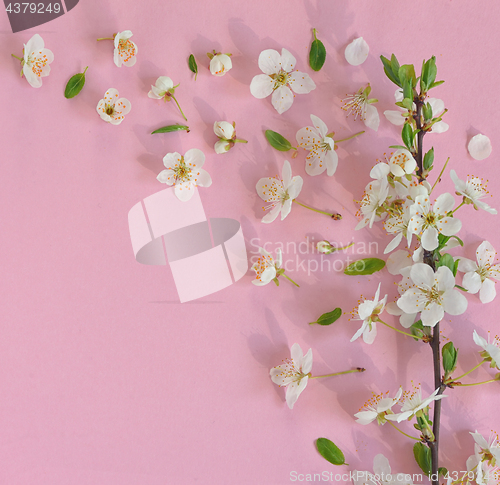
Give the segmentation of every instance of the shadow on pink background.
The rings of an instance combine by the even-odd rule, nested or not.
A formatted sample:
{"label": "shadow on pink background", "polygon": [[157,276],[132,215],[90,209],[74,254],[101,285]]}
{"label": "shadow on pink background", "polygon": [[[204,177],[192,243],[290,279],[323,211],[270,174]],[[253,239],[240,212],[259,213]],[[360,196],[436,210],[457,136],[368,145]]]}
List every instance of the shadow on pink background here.
{"label": "shadow on pink background", "polygon": [[[436,54],[439,78],[447,82],[434,92],[445,101],[450,131],[426,137],[426,147],[434,146],[439,167],[449,157],[459,176],[474,174],[490,179],[491,206],[499,208],[500,171],[497,163],[500,123],[496,109],[499,2],[484,0],[479,8],[466,0],[420,1],[322,1],[148,2],[83,0],[70,13],[33,30],[12,35],[6,14],[0,14],[0,71],[2,215],[0,361],[0,484],[23,485],[289,484],[291,473],[340,472],[317,454],[313,441],[324,435],[343,448],[351,469],[372,469],[373,455],[385,453],[395,471],[418,473],[409,442],[392,428],[356,425],[352,415],[375,393],[421,383],[424,393],[432,392],[431,349],[382,328],[373,346],[348,342],[359,326],[346,315],[331,328],[307,325],[321,314],[338,306],[349,313],[361,295],[371,299],[380,280],[391,301],[396,295],[394,280],[386,271],[367,277],[348,277],[324,264],[311,251],[311,240],[356,241],[353,252],[329,257],[339,271],[347,258],[358,259],[364,242],[375,241],[370,254],[379,257],[389,240],[380,226],[356,232],[355,200],[361,197],[371,166],[399,140],[398,130],[383,118],[378,133],[371,131],[339,147],[339,167],[334,177],[305,175],[303,153],[291,161],[293,173],[305,179],[301,200],[317,208],[343,213],[340,223],[296,206],[286,221],[261,225],[262,208],[254,187],[259,178],[277,174],[287,156],[270,148],[262,132],[271,128],[293,141],[297,129],[309,124],[309,114],[319,115],[340,139],[364,128],[340,111],[340,98],[370,81],[380,114],[393,106],[394,86],[385,78],[378,55],[396,53],[401,63],[416,63]],[[214,185],[198,190],[207,215],[241,221],[250,258],[262,244],[272,251],[284,243],[284,256],[300,289],[286,283],[255,288],[250,273],[224,291],[181,305],[169,267],[137,264],[130,244],[127,215],[131,206],[163,188],[156,179],[165,153],[200,148],[207,156],[206,168]],[[468,431],[499,429],[497,385],[451,391],[443,406],[441,462],[451,470],[462,470],[474,446]],[[310,73],[318,88],[308,95],[297,95],[292,108],[280,117],[269,101],[251,97],[248,84],[259,71],[256,60],[263,49],[286,47],[297,59],[297,69]],[[363,366],[367,373],[311,382],[291,412],[284,402],[284,391],[270,382],[269,369],[287,357],[294,341],[314,353],[313,375]],[[473,328],[496,331],[499,300],[484,306],[472,295],[466,315],[444,320],[443,331],[460,349],[460,369],[467,370],[478,362],[477,348],[472,342]],[[55,55],[51,73],[38,90],[19,77],[18,61],[10,57],[36,32]],[[180,84],[176,94],[189,121],[190,132],[150,136],[152,129],[183,121],[174,105],[148,99],[147,91],[161,74]],[[485,239],[500,248],[498,218],[464,210],[465,257],[473,258],[477,245]],[[105,125],[94,108],[110,86],[132,102],[132,110],[120,126]],[[115,67],[112,43],[94,39],[130,28],[140,52],[135,67]],[[213,122],[235,120],[239,136],[250,142],[223,155],[214,155]],[[206,53],[215,49],[233,53],[233,69],[221,79],[209,75]],[[370,55],[362,67],[349,66],[342,55],[346,44],[362,35],[370,46]],[[465,149],[469,139],[480,131],[491,138],[494,153],[482,163],[472,160]],[[316,74],[306,64],[314,26],[329,52],[324,68]],[[67,79],[89,66],[83,93],[69,101],[62,96]],[[190,53],[195,54],[200,70],[196,83],[186,63]],[[476,380],[485,380],[489,374],[482,368],[471,375]],[[446,173],[442,190],[454,191]]]}

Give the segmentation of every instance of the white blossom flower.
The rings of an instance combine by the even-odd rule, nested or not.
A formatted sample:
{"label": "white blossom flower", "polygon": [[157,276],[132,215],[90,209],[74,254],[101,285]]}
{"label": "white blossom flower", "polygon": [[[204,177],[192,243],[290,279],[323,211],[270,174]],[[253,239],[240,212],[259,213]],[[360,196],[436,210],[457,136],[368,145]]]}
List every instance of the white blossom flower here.
{"label": "white blossom flower", "polygon": [[380,220],[381,216],[379,213],[388,196],[389,188],[387,179],[380,179],[369,183],[365,189],[365,192],[360,202],[360,214],[362,218],[355,228],[357,230],[364,228],[367,224],[371,228],[375,220]]}
{"label": "white blossom flower", "polygon": [[167,76],[161,76],[156,79],[155,86],[151,85],[151,89],[148,93],[148,97],[154,99],[162,99],[166,100],[169,94],[173,94],[175,89],[178,86],[174,86],[171,78]]}
{"label": "white blossom flower", "polygon": [[400,400],[403,391],[401,386],[394,398],[387,397],[388,392],[372,396],[368,402],[363,405],[359,412],[354,415],[357,419],[356,422],[360,424],[367,425],[376,420],[379,425],[384,425],[387,420],[385,415],[392,414],[392,407]]}
{"label": "white blossom flower", "polygon": [[259,197],[265,201],[268,205],[264,206],[263,210],[271,209],[262,219],[262,222],[267,223],[273,222],[281,211],[281,220],[284,220],[291,211],[292,201],[297,198],[302,188],[303,180],[301,176],[292,176],[291,166],[289,162],[285,160],[282,171],[282,178],[263,178],[258,181],[256,188]]}
{"label": "white blossom flower", "polygon": [[229,54],[215,53],[215,51],[211,58],[209,67],[212,75],[218,76],[222,76],[226,74],[232,67],[232,62]]}
{"label": "white blossom flower", "polygon": [[367,127],[377,131],[380,123],[379,113],[377,109],[373,104],[379,101],[375,98],[367,99],[371,91],[371,87],[369,83],[367,87],[361,87],[356,93],[347,95],[342,101],[344,105],[342,109],[347,112],[347,116],[352,114],[355,120],[359,117]]}
{"label": "white blossom flower", "polygon": [[392,174],[397,177],[403,177],[406,175],[412,174],[417,166],[417,164],[415,160],[409,151],[405,149],[397,149],[391,157],[389,161],[389,166]]}
{"label": "white blossom flower", "polygon": [[125,98],[120,98],[118,90],[111,88],[106,91],[103,99],[100,100],[96,108],[97,111],[103,120],[114,125],[119,125],[124,120],[124,116],[129,113],[131,109],[131,102]]}
{"label": "white blossom flower", "polygon": [[498,463],[500,463],[500,443],[497,435],[491,435],[488,442],[476,429],[475,433],[470,433],[474,439],[475,443],[475,454],[479,461],[483,461],[490,465],[494,467]]}
{"label": "white blossom flower", "polygon": [[226,121],[214,122],[214,133],[220,139],[215,143],[214,148],[216,153],[219,154],[225,153],[231,149],[236,143],[247,143],[247,141],[242,139],[237,139],[236,136],[235,123],[232,124]]}
{"label": "white blossom flower", "polygon": [[321,119],[314,115],[310,115],[313,126],[308,126],[300,129],[295,136],[299,147],[309,151],[309,153],[306,158],[306,173],[313,176],[321,174],[326,170],[328,175],[331,176],[335,173],[338,163],[338,156],[335,150],[335,143],[332,136],[328,136],[328,129],[325,123]]}
{"label": "white blossom flower", "polygon": [[487,340],[477,334],[476,330],[474,330],[473,335],[473,341],[484,350],[480,353],[483,358],[484,359],[490,362],[490,367],[494,368],[495,367],[500,370],[500,338],[496,335],[491,342],[488,334],[488,340]]}
{"label": "white blossom flower", "polygon": [[435,250],[438,246],[438,234],[440,233],[446,236],[452,236],[459,232],[462,226],[461,221],[456,218],[448,216],[455,203],[453,196],[448,193],[444,193],[437,198],[432,208],[428,196],[423,195],[415,197],[415,203],[411,209],[412,216],[408,228],[413,233],[420,237],[422,245],[425,250]]}
{"label": "white blossom flower", "polygon": [[163,163],[166,168],[157,176],[157,180],[168,185],[173,185],[177,198],[182,201],[189,201],[194,194],[196,186],[208,187],[212,184],[212,180],[210,176],[202,167],[205,161],[205,155],[200,149],[189,149],[183,157],[178,152],[167,153],[163,159]]}
{"label": "white blossom flower", "polygon": [[44,42],[42,38],[39,34],[35,34],[24,46],[24,57],[22,61],[23,66],[22,73],[31,86],[37,88],[42,86],[42,80],[41,78],[49,75],[51,69],[49,64],[53,62],[54,58],[53,52],[44,47]]}
{"label": "white blossom flower", "polygon": [[492,146],[490,141],[488,137],[482,134],[478,134],[471,138],[468,145],[468,150],[472,158],[476,160],[483,160],[487,158],[491,154],[492,150]]}
{"label": "white blossom flower", "polygon": [[388,459],[383,454],[379,454],[374,457],[373,468],[373,473],[366,471],[360,471],[354,470],[352,473],[353,481],[354,485],[413,485],[412,476],[411,474],[399,473],[392,473],[392,471]]}
{"label": "white blossom flower", "polygon": [[259,252],[261,256],[252,266],[252,270],[256,272],[256,278],[251,282],[258,286],[262,286],[266,285],[277,278],[277,274],[282,265],[282,252],[280,248],[277,249],[275,258],[263,248],[259,248]]}
{"label": "white blossom flower", "polygon": [[459,179],[454,169],[450,171],[450,176],[454,184],[457,195],[463,195],[465,202],[472,204],[476,210],[482,209],[492,214],[497,214],[497,210],[480,200],[490,193],[486,190],[486,184],[483,185],[482,179],[478,177],[473,177],[465,181]]}
{"label": "white blossom flower", "polygon": [[357,66],[361,64],[367,59],[369,52],[369,47],[367,43],[363,38],[364,37],[360,37],[355,39],[346,47],[345,52],[345,57],[348,63],[354,66]]}
{"label": "white blossom flower", "polygon": [[351,342],[355,341],[362,335],[365,343],[372,344],[377,334],[376,323],[385,306],[387,299],[387,294],[379,301],[381,283],[380,282],[373,300],[366,300],[359,304],[357,311],[357,315],[353,319],[363,321],[361,328],[357,331],[351,339]]}
{"label": "white blossom flower", "polygon": [[384,227],[389,234],[394,235],[394,237],[384,250],[384,255],[394,250],[401,242],[403,237],[406,238],[408,247],[410,247],[412,238],[412,232],[407,229],[411,218],[411,208],[414,202],[408,201],[403,204],[404,205],[399,206],[389,214],[388,218],[384,222]]}
{"label": "white blossom flower", "polygon": [[317,243],[317,249],[319,253],[328,254],[332,253],[334,250],[334,248],[329,241],[324,240]]}
{"label": "white blossom flower", "polygon": [[397,304],[404,312],[409,314],[421,312],[421,318],[423,326],[429,326],[434,327],[444,316],[445,312],[451,315],[459,315],[465,312],[467,305],[467,300],[463,294],[454,289],[455,285],[455,278],[452,272],[448,267],[444,266],[439,267],[435,273],[429,265],[422,263],[416,263],[411,267],[410,276],[415,286],[407,290],[398,300]]}
{"label": "white blossom flower", "polygon": [[418,411],[423,410],[427,407],[434,401],[439,400],[447,396],[442,394],[438,395],[439,389],[438,387],[430,396],[423,400],[420,388],[408,395],[406,395],[401,409],[401,413],[388,415],[386,419],[393,421],[401,422],[414,416]]}
{"label": "white blossom flower", "polygon": [[[384,111],[384,114],[389,121],[396,126],[402,126],[405,122],[408,116],[408,110],[404,108],[400,108],[397,110],[388,110]],[[441,99],[433,98],[429,98],[425,101],[428,102],[432,109],[434,119],[435,118],[442,114],[445,108],[444,103]],[[449,129],[449,125],[441,120],[433,124],[429,133],[443,133]],[[404,98],[402,90],[398,88],[395,92],[395,102],[402,102]],[[412,104],[413,111],[416,111],[415,103]]]}
{"label": "white blossom flower", "polygon": [[281,387],[286,387],[286,403],[291,410],[298,398],[307,385],[313,362],[312,349],[309,349],[305,357],[299,344],[295,343],[291,348],[291,358],[284,360],[284,363],[275,367],[270,370],[270,375],[273,382]]}
{"label": "white blossom flower", "polygon": [[295,57],[287,50],[283,48],[281,56],[277,51],[272,49],[264,50],[259,56],[258,64],[263,73],[254,77],[251,82],[250,89],[253,96],[259,99],[264,98],[272,94],[272,103],[276,110],[281,114],[290,108],[293,102],[294,92],[298,94],[306,94],[313,90],[316,86],[308,74],[294,70],[296,63]]}
{"label": "white blossom flower", "polygon": [[137,59],[137,54],[138,50],[137,46],[134,42],[130,40],[133,34],[130,30],[126,30],[128,31],[118,32],[114,37],[114,62],[117,67],[124,65],[128,67],[132,67],[136,63]]}
{"label": "white blossom flower", "polygon": [[459,261],[458,269],[465,274],[463,280],[462,285],[470,293],[475,294],[479,291],[479,296],[482,303],[489,303],[495,298],[496,294],[495,283],[493,280],[500,280],[500,264],[493,264],[496,254],[496,252],[491,244],[487,241],[483,241],[476,250],[477,263],[467,258],[461,258]]}

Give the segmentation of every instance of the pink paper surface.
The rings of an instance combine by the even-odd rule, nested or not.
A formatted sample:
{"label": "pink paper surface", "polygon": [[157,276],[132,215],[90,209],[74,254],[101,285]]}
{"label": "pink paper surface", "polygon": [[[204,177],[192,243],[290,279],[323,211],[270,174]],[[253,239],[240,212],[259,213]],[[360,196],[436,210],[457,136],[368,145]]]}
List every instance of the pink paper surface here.
{"label": "pink paper surface", "polygon": [[[305,178],[300,200],[321,209],[341,212],[344,220],[336,222],[295,205],[286,221],[261,225],[262,203],[254,190],[258,179],[278,174],[287,155],[271,149],[262,132],[271,128],[293,141],[297,129],[310,124],[309,114],[318,115],[341,139],[365,128],[340,110],[340,98],[370,81],[380,114],[393,106],[394,87],[383,74],[379,57],[395,52],[401,62],[419,65],[423,59],[436,54],[439,78],[447,82],[434,92],[446,102],[449,132],[425,137],[426,148],[434,147],[439,168],[449,155],[451,165],[462,178],[471,173],[489,179],[490,205],[500,208],[498,74],[500,4],[496,1],[436,0],[270,1],[150,2],[82,0],[71,12],[38,28],[12,35],[6,13],[0,13],[0,76],[2,208],[0,362],[0,485],[286,484],[294,472],[300,474],[372,469],[373,456],[384,452],[395,471],[418,473],[409,440],[389,427],[355,425],[353,415],[372,394],[421,383],[425,394],[433,391],[430,348],[381,327],[374,345],[348,342],[359,326],[345,315],[332,327],[311,326],[307,323],[338,306],[349,313],[362,295],[372,298],[379,282],[391,301],[397,296],[393,278],[386,271],[365,277],[346,277],[341,272],[348,260],[381,255],[389,240],[381,226],[355,232],[357,206],[372,167],[399,139],[398,129],[382,118],[378,133],[371,131],[338,147],[339,167],[334,177],[305,175],[303,153],[291,161],[293,174]],[[207,216],[240,220],[250,258],[260,245],[273,252],[282,245],[287,271],[300,289],[283,280],[280,286],[254,287],[251,273],[216,294],[181,305],[169,267],[142,265],[135,261],[128,230],[128,212],[136,203],[165,188],[156,179],[166,152],[184,153],[192,147],[203,150],[213,185],[198,190]],[[441,465],[460,472],[474,447],[469,431],[499,431],[498,384],[451,390],[443,403]],[[259,71],[256,59],[263,49],[284,47],[297,58],[297,68],[310,74],[318,88],[308,95],[297,95],[290,111],[278,116],[269,99],[257,100],[250,95],[249,82]],[[268,370],[286,358],[294,341],[314,353],[313,374],[323,374],[363,366],[367,373],[311,381],[292,411],[285,405],[284,391],[271,382]],[[470,295],[468,311],[460,317],[445,317],[442,332],[460,348],[459,367],[464,372],[480,361],[471,332],[498,333],[499,298],[486,306]],[[37,90],[19,77],[20,65],[13,57],[36,32],[55,56],[50,75]],[[477,245],[485,239],[500,248],[499,218],[467,209],[461,214],[465,256],[473,258]],[[174,104],[148,99],[147,92],[161,74],[181,84],[176,93],[192,131],[150,136],[150,132],[164,125],[183,122]],[[132,102],[132,110],[119,127],[103,123],[94,108],[110,86]],[[112,42],[94,40],[127,29],[133,30],[139,58],[134,68],[114,66]],[[250,142],[215,156],[213,122],[235,120],[238,136]],[[313,442],[323,435],[343,448],[350,467],[335,468],[318,455]],[[306,64],[313,26],[329,52],[324,68],[316,74]],[[371,45],[368,60],[359,67],[349,66],[342,55],[347,44],[360,35]],[[209,75],[206,51],[232,52],[233,69],[221,79]],[[466,153],[468,140],[480,131],[492,139],[493,154],[477,163]],[[312,239],[356,244],[349,252],[322,258],[312,252]],[[80,95],[69,101],[62,96],[68,78],[88,66],[87,82]],[[186,63],[191,52],[201,69],[196,82]],[[472,380],[484,380],[494,373],[481,368],[470,375]],[[441,190],[454,191],[446,172]]]}

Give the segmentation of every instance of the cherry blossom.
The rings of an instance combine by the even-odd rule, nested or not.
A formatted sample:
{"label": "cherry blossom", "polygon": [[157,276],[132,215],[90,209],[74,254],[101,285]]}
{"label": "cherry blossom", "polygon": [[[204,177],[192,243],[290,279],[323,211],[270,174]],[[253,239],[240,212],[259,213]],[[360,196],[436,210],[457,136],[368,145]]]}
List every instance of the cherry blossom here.
{"label": "cherry blossom", "polygon": [[44,47],[44,42],[42,38],[39,34],[35,34],[24,46],[24,57],[21,62],[23,66],[22,73],[31,86],[37,88],[42,86],[42,77],[45,77],[49,75],[51,69],[49,64],[53,62],[54,58],[53,52]]}
{"label": "cherry blossom", "polygon": [[96,109],[102,119],[114,125],[119,125],[124,119],[125,115],[129,113],[131,109],[131,103],[125,98],[120,98],[118,90],[111,88],[106,91],[103,99],[100,100]]}

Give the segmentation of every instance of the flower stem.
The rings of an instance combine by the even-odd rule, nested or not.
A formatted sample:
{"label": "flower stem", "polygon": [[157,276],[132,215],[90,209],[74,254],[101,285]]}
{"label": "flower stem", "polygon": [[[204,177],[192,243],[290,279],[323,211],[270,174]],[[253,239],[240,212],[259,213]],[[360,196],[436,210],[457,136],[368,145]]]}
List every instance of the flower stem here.
{"label": "flower stem", "polygon": [[409,336],[413,338],[421,339],[424,337],[422,337],[405,332],[394,327],[381,320],[380,318],[377,318],[376,322],[377,321],[390,328],[404,335]]}
{"label": "flower stem", "polygon": [[351,370],[334,373],[329,374],[325,375],[314,376],[310,376],[311,379],[318,378],[331,377],[346,374],[366,371],[366,369],[362,368],[357,368]]}
{"label": "flower stem", "polygon": [[11,56],[17,59],[22,62],[24,60],[19,57],[13,54],[11,54]]}
{"label": "flower stem", "polygon": [[295,286],[300,287],[298,284],[284,273],[281,275],[283,276],[288,280],[295,285]]}
{"label": "flower stem", "polygon": [[301,206],[318,213],[324,214],[336,220],[342,219],[341,218],[340,214],[332,213],[334,214],[330,213],[317,209],[313,208],[305,204],[300,202],[293,198],[293,202],[296,203]]}
{"label": "flower stem", "polygon": [[454,378],[451,378],[451,381],[457,381],[462,378],[469,374],[484,364],[488,360],[482,360],[480,363],[468,371],[458,377]]}
{"label": "flower stem", "polygon": [[450,159],[450,157],[449,156],[441,171],[438,177],[432,187],[430,193],[432,193],[432,192],[439,181],[440,181],[446,167]]}
{"label": "flower stem", "polygon": [[114,38],[112,37],[106,37],[104,38],[98,38],[97,41],[108,40],[114,40]]}
{"label": "flower stem", "polygon": [[412,436],[404,432],[391,421],[389,420],[386,421],[394,428],[402,434],[409,438],[414,439],[412,440],[420,441],[420,439]]}
{"label": "flower stem", "polygon": [[317,40],[317,32],[316,28],[313,28],[313,35],[315,40]]}
{"label": "flower stem", "polygon": [[366,132],[364,131],[360,131],[362,132],[359,132],[346,138],[338,140],[335,140],[336,143],[341,143],[339,142],[347,141],[356,137]]}
{"label": "flower stem", "polygon": [[237,139],[231,140],[235,143],[248,143],[248,141],[243,139],[239,139],[235,138]]}
{"label": "flower stem", "polygon": [[463,387],[480,385],[489,383],[494,382],[500,380],[496,378],[488,380],[480,382],[467,384],[463,384],[455,382],[453,384],[454,386],[458,386]]}
{"label": "flower stem", "polygon": [[188,121],[181,108],[178,102],[175,97],[176,96],[170,95],[171,97],[175,102],[176,103],[181,114],[186,121]]}
{"label": "flower stem", "polygon": [[452,212],[451,210],[451,214],[453,214],[460,208],[465,204],[465,201],[462,201]]}

